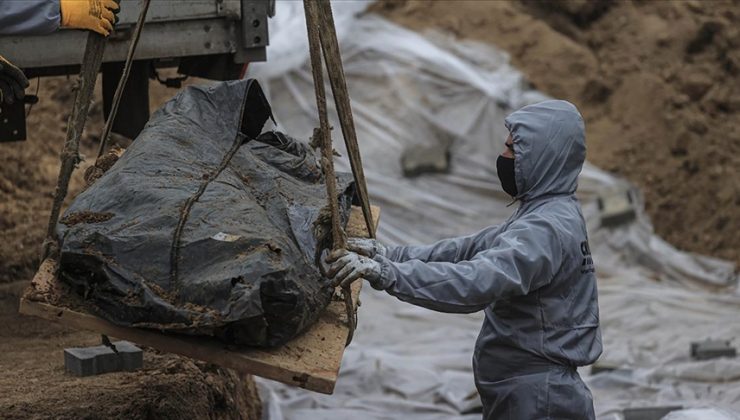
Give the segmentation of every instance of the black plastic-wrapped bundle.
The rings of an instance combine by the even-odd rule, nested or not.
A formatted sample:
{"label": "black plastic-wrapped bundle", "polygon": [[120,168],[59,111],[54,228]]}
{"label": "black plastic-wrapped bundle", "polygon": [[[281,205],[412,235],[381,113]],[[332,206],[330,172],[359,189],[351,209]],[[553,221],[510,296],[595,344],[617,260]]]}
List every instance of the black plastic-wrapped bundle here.
{"label": "black plastic-wrapped bundle", "polygon": [[[170,332],[215,336],[231,343],[269,347],[286,342],[312,324],[331,299],[332,290],[315,265],[316,257],[326,245],[329,221],[326,217],[326,186],[314,152],[306,145],[276,131],[259,134],[271,111],[257,83],[250,80],[187,88],[155,113],[143,131],[113,167],[74,200],[57,228],[61,243],[60,277],[76,292],[91,311],[118,325],[152,328]],[[339,200],[344,222],[348,219],[354,185],[349,174],[339,174]]]}

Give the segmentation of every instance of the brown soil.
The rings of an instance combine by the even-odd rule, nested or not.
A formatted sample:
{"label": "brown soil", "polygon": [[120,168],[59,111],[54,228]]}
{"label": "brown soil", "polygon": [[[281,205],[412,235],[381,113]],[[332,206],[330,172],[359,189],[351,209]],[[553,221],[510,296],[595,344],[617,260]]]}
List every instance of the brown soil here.
{"label": "brown soil", "polygon": [[63,367],[63,348],[100,345],[100,336],[91,333],[68,330],[43,320],[17,315],[18,297],[22,284],[0,285],[0,322],[4,326],[0,331],[0,368],[4,373],[0,377],[0,412],[5,419],[49,418],[64,419],[101,419],[105,418],[152,419],[212,418],[217,419],[260,419],[262,409],[252,377],[240,376],[233,372],[178,356],[160,354],[151,349],[145,349],[144,369],[136,372],[114,373],[91,377],[79,378],[66,374]]}
{"label": "brown soil", "polygon": [[[63,348],[100,344],[100,335],[65,329],[43,320],[22,316],[17,313],[19,298],[39,264],[39,252],[44,235],[59,167],[59,156],[65,136],[66,124],[74,98],[72,78],[57,77],[41,79],[39,93],[40,101],[34,107],[28,120],[28,141],[0,144],[0,291],[0,372],[0,418],[134,418],[226,418],[261,419],[261,405],[253,378],[177,356],[158,353],[150,348],[145,350],[145,368],[138,372],[109,374],[85,378],[78,378],[65,374],[63,368]],[[99,87],[82,141],[80,153],[87,158],[73,176],[69,196],[73,197],[84,188],[83,172],[93,163],[103,125]],[[156,108],[175,93],[152,83],[152,109]],[[93,222],[102,215],[78,215],[78,222]],[[36,82],[32,80],[32,92]]]}
{"label": "brown soil", "polygon": [[443,1],[437,0],[385,1],[374,4],[372,10],[415,30],[437,28],[457,36],[490,43],[508,51],[514,65],[524,73],[535,87],[552,96],[569,100],[578,106],[586,120],[589,160],[600,167],[624,176],[641,188],[646,198],[647,208],[658,234],[680,248],[728,259],[740,264],[740,170],[740,22],[740,1],[590,1],[582,0],[550,1]]}
{"label": "brown soil", "polygon": [[60,223],[64,224],[68,226],[73,226],[80,223],[87,224],[91,224],[104,222],[111,219],[115,214],[109,212],[99,213],[88,211],[83,211],[81,212],[73,212],[65,216],[60,219]]}
{"label": "brown soil", "polygon": [[96,160],[95,164],[88,167],[84,173],[85,187],[89,187],[91,185],[113,166],[123,154],[125,150],[124,148],[117,146],[113,146],[102,156]]}

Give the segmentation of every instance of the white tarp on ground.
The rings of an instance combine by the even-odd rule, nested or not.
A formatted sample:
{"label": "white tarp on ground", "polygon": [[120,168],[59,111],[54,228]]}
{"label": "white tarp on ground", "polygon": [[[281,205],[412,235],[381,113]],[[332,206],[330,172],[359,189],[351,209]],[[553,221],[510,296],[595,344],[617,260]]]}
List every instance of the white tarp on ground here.
{"label": "white tarp on ground", "polygon": [[[443,237],[466,234],[503,220],[513,211],[507,196],[499,188],[494,163],[507,135],[502,119],[511,111],[546,97],[526,87],[521,74],[509,65],[507,54],[477,43],[456,41],[436,34],[421,35],[399,27],[375,15],[357,14],[365,5],[359,2],[335,3],[335,17],[371,201],[383,208],[378,237],[387,243],[428,243]],[[590,239],[599,278],[601,318],[605,350],[600,362],[619,365],[620,370],[592,375],[587,367],[581,373],[593,392],[599,419],[617,419],[622,408],[661,405],[680,405],[693,409],[673,413],[670,418],[739,418],[740,392],[740,359],[690,360],[690,342],[711,338],[733,339],[740,336],[740,300],[731,263],[679,252],[654,235],[643,213],[634,223],[614,229],[600,228],[595,196],[609,189],[629,187],[625,182],[587,164],[582,174],[579,191],[589,225]],[[361,295],[360,326],[345,356],[334,396],[325,396],[260,379],[269,419],[476,419],[480,414],[461,414],[474,410],[477,403],[470,359],[483,314],[449,315],[414,307],[366,287]],[[249,76],[259,78],[267,90],[281,130],[296,136],[309,136],[317,122],[302,3],[279,1],[276,18],[272,20],[268,63],[252,65]],[[409,147],[452,144],[451,173],[403,178],[399,155]],[[336,148],[345,155],[338,123],[334,120]],[[338,160],[338,170],[349,170],[345,158]]]}

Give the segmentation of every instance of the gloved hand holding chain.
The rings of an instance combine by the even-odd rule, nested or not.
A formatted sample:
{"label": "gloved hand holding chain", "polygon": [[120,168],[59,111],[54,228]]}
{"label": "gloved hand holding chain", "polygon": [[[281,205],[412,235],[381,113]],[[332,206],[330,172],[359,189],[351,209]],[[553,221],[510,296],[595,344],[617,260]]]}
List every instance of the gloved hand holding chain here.
{"label": "gloved hand holding chain", "polygon": [[353,281],[363,278],[369,282],[373,288],[380,290],[382,286],[381,264],[373,259],[360,255],[356,253],[343,250],[337,250],[329,254],[327,260],[331,265],[327,273],[328,277],[333,279],[333,286],[349,287]]}

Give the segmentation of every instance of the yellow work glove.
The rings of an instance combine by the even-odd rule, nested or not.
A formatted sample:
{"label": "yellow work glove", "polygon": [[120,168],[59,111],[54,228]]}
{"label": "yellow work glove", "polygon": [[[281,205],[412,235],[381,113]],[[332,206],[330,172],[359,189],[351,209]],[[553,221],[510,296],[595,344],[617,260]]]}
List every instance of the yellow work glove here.
{"label": "yellow work glove", "polygon": [[119,9],[118,1],[113,0],[60,0],[61,24],[62,28],[70,28],[88,30],[94,31],[104,36],[108,36],[113,29],[113,24],[117,21],[116,14]]}
{"label": "yellow work glove", "polygon": [[21,101],[24,99],[25,93],[25,89],[29,84],[28,80],[21,70],[1,56],[0,57],[0,103],[13,104],[16,100]]}

